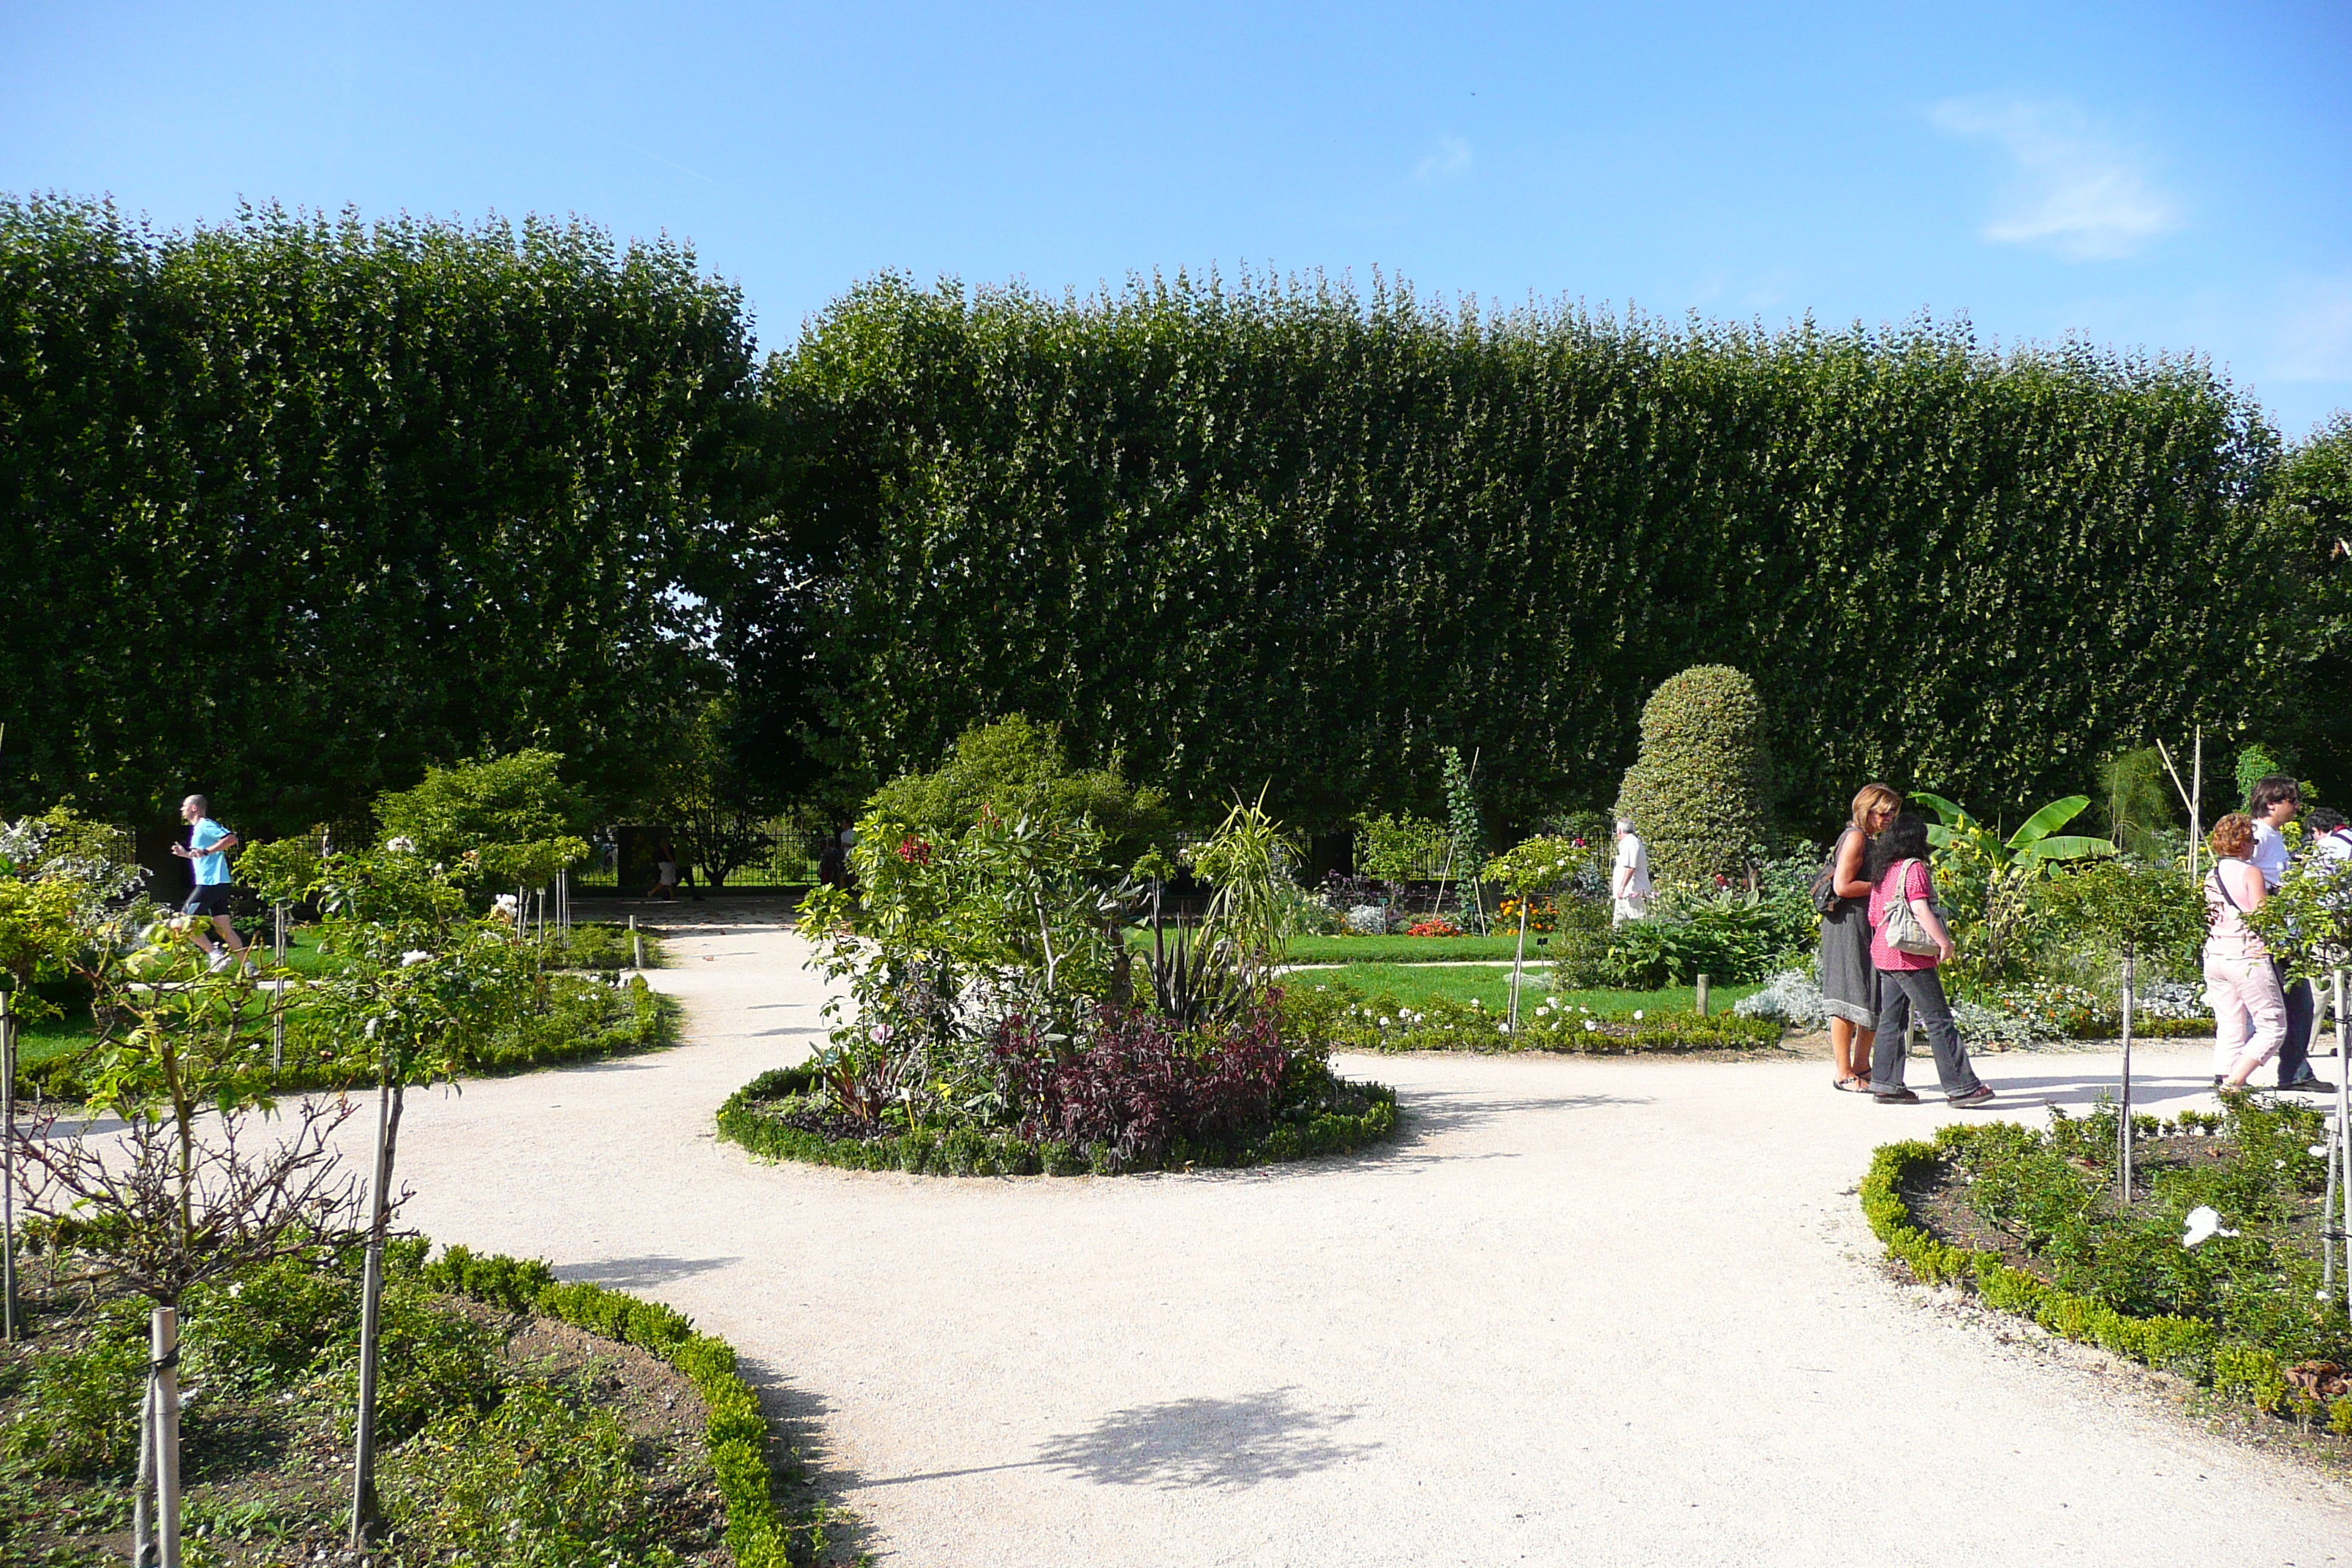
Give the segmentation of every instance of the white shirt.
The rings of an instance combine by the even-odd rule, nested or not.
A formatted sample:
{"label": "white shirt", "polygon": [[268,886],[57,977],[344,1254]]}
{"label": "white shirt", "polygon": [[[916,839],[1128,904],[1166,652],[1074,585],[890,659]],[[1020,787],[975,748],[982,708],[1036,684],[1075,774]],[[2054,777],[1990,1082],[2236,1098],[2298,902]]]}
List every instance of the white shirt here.
{"label": "white shirt", "polygon": [[1645,847],[1636,834],[1627,833],[1618,838],[1612,878],[1612,893],[1620,905],[1645,905],[1653,890]]}
{"label": "white shirt", "polygon": [[2314,840],[2313,852],[2318,858],[2340,862],[2352,859],[2352,827],[2336,829],[2319,836]]}
{"label": "white shirt", "polygon": [[2265,823],[2258,821],[2253,824],[2253,847],[2248,858],[2262,873],[2267,889],[2276,891],[2288,865],[2288,853],[2283,837],[2276,828]]}

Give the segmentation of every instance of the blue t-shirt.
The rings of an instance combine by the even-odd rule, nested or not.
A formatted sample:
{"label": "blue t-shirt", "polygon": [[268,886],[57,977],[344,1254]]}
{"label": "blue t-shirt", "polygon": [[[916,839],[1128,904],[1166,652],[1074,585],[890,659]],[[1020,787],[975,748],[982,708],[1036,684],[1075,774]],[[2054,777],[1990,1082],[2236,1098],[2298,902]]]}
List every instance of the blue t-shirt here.
{"label": "blue t-shirt", "polygon": [[227,856],[224,853],[208,853],[212,847],[231,837],[230,832],[208,817],[198,819],[193,827],[190,847],[195,853],[193,862],[195,884],[199,886],[225,885],[231,881]]}

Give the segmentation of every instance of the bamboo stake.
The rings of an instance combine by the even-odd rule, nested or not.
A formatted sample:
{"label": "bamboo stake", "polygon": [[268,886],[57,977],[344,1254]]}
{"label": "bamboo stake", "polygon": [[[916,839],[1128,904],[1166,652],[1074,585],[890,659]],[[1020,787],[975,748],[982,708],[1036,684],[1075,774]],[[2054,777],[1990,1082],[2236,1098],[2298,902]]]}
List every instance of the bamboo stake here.
{"label": "bamboo stake", "polygon": [[151,1321],[156,1449],[155,1482],[157,1533],[162,1568],[181,1568],[178,1363],[176,1310],[170,1305],[154,1308]]}
{"label": "bamboo stake", "polygon": [[2123,990],[2121,1014],[2122,1058],[2118,1137],[2118,1189],[2121,1203],[2127,1205],[2133,1196],[2132,1056],[2136,973],[2134,952],[2127,944],[2123,958]]}
{"label": "bamboo stake", "polygon": [[142,1382],[139,1459],[133,1496],[133,1563],[137,1568],[150,1568],[156,1561],[153,1504],[152,1496],[156,1469],[157,1399],[152,1370]]}
{"label": "bamboo stake", "polygon": [[1520,920],[1512,973],[1509,1006],[1510,1032],[1516,1036],[1517,1029],[1522,972],[1528,921],[1529,896],[1522,892]]}
{"label": "bamboo stake", "polygon": [[637,916],[631,914],[628,918],[628,927],[632,944],[635,968],[641,973],[645,967],[645,959],[642,934],[638,929]]}
{"label": "bamboo stake", "polygon": [[390,1181],[400,1116],[400,1091],[393,1080],[392,1058],[387,1051],[379,1102],[379,1125],[373,1181],[372,1222],[363,1273],[355,1462],[350,1544],[355,1551],[365,1548],[365,1531],[377,1511],[373,1470],[375,1450],[373,1420],[376,1405],[383,1253],[390,1215]]}
{"label": "bamboo stake", "polygon": [[2193,793],[2190,809],[2190,830],[2189,858],[2192,885],[2201,881],[2200,861],[2202,820],[2201,814],[2202,766],[2201,725],[2195,731],[2195,750],[2193,768]]}

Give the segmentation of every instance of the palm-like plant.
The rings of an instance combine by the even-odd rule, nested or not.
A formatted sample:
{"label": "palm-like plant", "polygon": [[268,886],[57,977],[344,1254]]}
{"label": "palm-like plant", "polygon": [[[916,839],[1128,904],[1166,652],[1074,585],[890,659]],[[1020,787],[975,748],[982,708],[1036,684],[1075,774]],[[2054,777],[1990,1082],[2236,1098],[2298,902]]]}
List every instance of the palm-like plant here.
{"label": "palm-like plant", "polygon": [[1963,940],[1964,964],[1989,975],[2005,973],[2031,913],[2030,889],[2058,864],[2111,855],[2115,848],[2105,838],[2058,832],[2090,806],[2088,795],[2073,795],[2044,805],[2006,838],[1954,802],[1929,792],[1914,791],[1912,798],[1934,810],[1941,820],[1928,828],[1937,887],[1953,918],[1971,940]]}

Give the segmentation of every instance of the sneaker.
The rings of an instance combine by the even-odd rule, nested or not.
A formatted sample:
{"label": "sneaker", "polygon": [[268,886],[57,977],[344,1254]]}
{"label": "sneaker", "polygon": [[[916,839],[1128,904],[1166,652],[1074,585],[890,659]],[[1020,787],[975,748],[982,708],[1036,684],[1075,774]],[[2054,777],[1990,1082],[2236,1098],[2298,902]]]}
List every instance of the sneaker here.
{"label": "sneaker", "polygon": [[1996,1092],[1991,1087],[1980,1081],[1973,1088],[1959,1094],[1948,1096],[1948,1104],[1955,1108],[1967,1108],[1983,1105],[1995,1098]]}
{"label": "sneaker", "polygon": [[209,973],[218,973],[228,964],[232,956],[225,950],[219,950],[215,952],[208,961],[207,969]]}
{"label": "sneaker", "polygon": [[2309,1076],[2294,1082],[2278,1086],[2280,1092],[2312,1093],[2335,1093],[2336,1086],[2313,1076]]}
{"label": "sneaker", "polygon": [[1878,1104],[1920,1104],[1920,1098],[1916,1093],[1904,1087],[1898,1087],[1891,1089],[1873,1089],[1873,1098]]}

